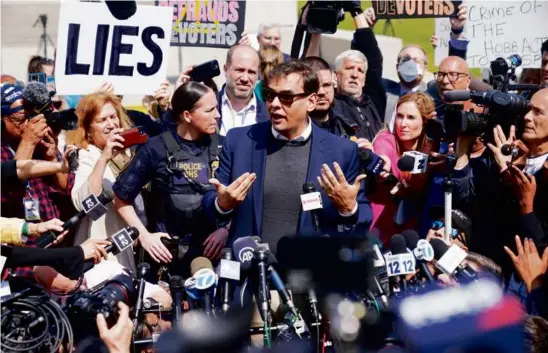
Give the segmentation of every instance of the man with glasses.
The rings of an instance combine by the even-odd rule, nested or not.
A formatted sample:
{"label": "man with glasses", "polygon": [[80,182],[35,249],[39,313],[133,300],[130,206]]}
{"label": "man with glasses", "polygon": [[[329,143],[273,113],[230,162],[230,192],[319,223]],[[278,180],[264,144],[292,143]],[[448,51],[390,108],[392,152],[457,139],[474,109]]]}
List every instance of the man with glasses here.
{"label": "man with glasses", "polygon": [[[472,231],[472,222],[468,216],[459,210],[453,209],[451,215],[451,220],[452,226],[450,243],[455,244],[467,251],[471,241]],[[445,227],[444,220],[444,210],[443,206],[432,206],[430,210],[431,225],[426,237],[428,241],[433,238],[444,238]]]}
{"label": "man with glasses", "polygon": [[438,119],[441,119],[444,115],[446,103],[444,99],[444,93],[456,90],[469,90],[471,79],[469,72],[469,66],[465,60],[456,56],[449,56],[440,63],[438,72],[434,73],[437,92],[433,96],[436,106],[436,111]]}
{"label": "man with glasses", "polygon": [[319,81],[319,89],[317,93],[317,98],[316,108],[309,114],[312,121],[322,128],[336,135],[347,139],[354,136],[355,132],[351,124],[347,122],[333,111],[334,98],[335,94],[335,82],[334,75],[328,63],[321,57],[311,56],[301,60],[305,63],[316,73]]}
{"label": "man with glasses", "polygon": [[[348,232],[363,236],[371,223],[372,215],[371,208],[364,194],[364,175],[359,175],[360,164],[356,144],[333,135],[319,128],[311,122],[309,115],[316,108],[319,82],[317,77],[307,64],[300,62],[286,62],[271,71],[265,81],[264,95],[271,121],[243,128],[232,129],[227,135],[223,145],[219,167],[216,172],[217,180],[210,180],[217,190],[206,193],[203,204],[212,221],[227,222],[231,219],[230,236],[231,242],[240,237],[256,234],[275,251],[279,239],[288,234],[305,234],[315,232],[314,217],[311,212],[302,212],[301,196],[304,182],[312,182],[321,195],[322,208],[318,210],[319,227],[322,232]],[[240,180],[236,188],[227,187],[236,180]]]}

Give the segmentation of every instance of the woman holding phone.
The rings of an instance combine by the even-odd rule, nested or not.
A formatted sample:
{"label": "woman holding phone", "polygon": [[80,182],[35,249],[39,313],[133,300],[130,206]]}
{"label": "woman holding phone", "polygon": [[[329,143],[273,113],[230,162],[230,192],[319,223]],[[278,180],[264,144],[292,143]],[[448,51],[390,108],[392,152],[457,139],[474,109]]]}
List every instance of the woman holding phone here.
{"label": "woman holding phone", "polygon": [[[75,173],[75,179],[74,186],[71,192],[73,203],[77,210],[82,210],[82,202],[92,194],[98,196],[102,193],[108,197],[113,197],[112,186],[120,172],[130,160],[130,152],[124,146],[125,140],[120,134],[130,126],[118,97],[109,93],[94,93],[83,97],[76,110],[78,118],[78,128],[69,136],[70,142],[80,148],[78,158],[78,167]],[[89,238],[105,239],[127,226],[114,209],[111,202],[105,206],[108,212],[95,221],[87,217],[79,225],[74,240],[75,245],[79,245]],[[136,268],[133,251],[131,247],[116,255],[109,255],[109,260],[118,262],[135,275]],[[135,201],[141,205],[137,208],[143,211],[142,198]]]}

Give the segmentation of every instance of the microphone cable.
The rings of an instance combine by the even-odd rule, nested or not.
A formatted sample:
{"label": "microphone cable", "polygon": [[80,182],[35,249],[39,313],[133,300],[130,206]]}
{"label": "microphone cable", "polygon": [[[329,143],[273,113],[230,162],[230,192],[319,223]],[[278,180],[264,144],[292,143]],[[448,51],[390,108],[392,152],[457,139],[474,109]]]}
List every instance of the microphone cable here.
{"label": "microphone cable", "polygon": [[0,347],[2,351],[34,353],[46,351],[45,347],[52,353],[56,353],[66,338],[68,345],[68,351],[72,352],[74,345],[74,335],[68,318],[60,306],[45,294],[29,294],[30,288],[5,299],[1,304],[2,310],[1,335]]}

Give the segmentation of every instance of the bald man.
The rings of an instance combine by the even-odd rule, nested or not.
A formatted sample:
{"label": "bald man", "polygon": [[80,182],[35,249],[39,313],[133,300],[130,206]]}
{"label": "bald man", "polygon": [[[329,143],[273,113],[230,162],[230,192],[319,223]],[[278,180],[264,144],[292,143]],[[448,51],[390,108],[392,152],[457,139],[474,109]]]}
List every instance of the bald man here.
{"label": "bald man", "polygon": [[445,92],[457,90],[468,90],[471,82],[471,77],[469,71],[469,67],[466,61],[460,57],[450,56],[443,60],[440,64],[438,72],[435,73],[436,84],[441,100],[444,101],[443,95]]}
{"label": "bald man", "polygon": [[253,90],[258,79],[260,59],[257,52],[249,46],[245,45],[238,45],[233,47],[228,51],[224,68],[226,79],[226,83],[219,93],[218,100],[221,117],[219,121],[220,135],[225,136],[229,130],[235,127],[242,127],[252,125],[256,123],[268,120],[268,115],[265,104],[256,98]]}

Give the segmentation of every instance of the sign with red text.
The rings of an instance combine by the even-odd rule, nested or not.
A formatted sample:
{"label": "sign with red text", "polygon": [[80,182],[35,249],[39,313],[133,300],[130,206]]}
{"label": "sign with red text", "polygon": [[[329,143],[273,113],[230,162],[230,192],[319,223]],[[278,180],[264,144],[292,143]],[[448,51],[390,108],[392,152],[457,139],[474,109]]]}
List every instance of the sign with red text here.
{"label": "sign with red text", "polygon": [[166,78],[170,30],[170,13],[168,9],[151,6],[138,5],[136,13],[127,20],[118,20],[110,12],[105,3],[76,2],[64,1],[60,5],[55,70],[55,81],[57,93],[62,95],[85,94],[93,92],[104,82],[111,82],[117,95],[133,94],[137,95],[152,94]]}
{"label": "sign with red text", "polygon": [[173,22],[171,32],[171,46],[177,46],[206,47],[217,48],[229,48],[237,43],[244,30],[246,2],[233,0],[156,0],[156,5],[160,7],[168,7],[173,9]]}
{"label": "sign with red text", "polygon": [[[467,53],[467,61],[470,67],[477,68],[488,68],[490,61],[500,57],[508,57],[514,54],[520,54],[523,62],[521,68],[540,68],[541,60],[541,54],[540,49],[542,44],[548,37],[548,1],[502,1],[498,2],[484,1],[475,1],[467,2],[469,9],[469,19],[463,35],[470,41]],[[448,45],[451,29],[449,19],[436,19],[436,36],[440,37],[440,42],[435,51],[435,64],[438,65],[448,54]]]}
{"label": "sign with red text", "polygon": [[449,17],[458,13],[458,6],[463,1],[415,0],[389,0],[387,1],[372,1],[372,5],[375,11],[376,18],[381,19],[392,19],[415,18]]}

